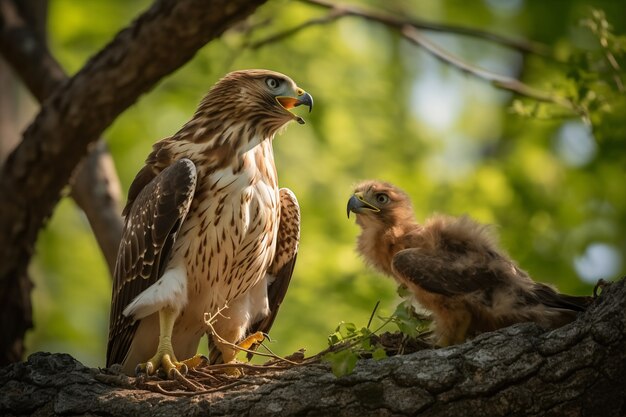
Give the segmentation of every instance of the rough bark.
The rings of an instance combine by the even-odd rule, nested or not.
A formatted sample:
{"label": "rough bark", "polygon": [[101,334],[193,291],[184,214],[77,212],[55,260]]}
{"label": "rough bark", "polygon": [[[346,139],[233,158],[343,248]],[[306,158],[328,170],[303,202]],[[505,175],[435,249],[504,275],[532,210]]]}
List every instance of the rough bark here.
{"label": "rough bark", "polygon": [[[155,85],[161,78],[175,70],[191,59],[199,48],[254,11],[265,0],[219,0],[208,2],[201,0],[158,0],[128,27],[117,34],[110,44],[97,54],[74,76],[57,88],[45,102],[35,120],[27,130],[22,141],[8,159],[0,172],[0,195],[9,196],[0,206],[0,273],[0,326],[4,334],[0,342],[0,365],[20,359],[23,351],[23,337],[26,330],[32,326],[30,298],[31,284],[27,274],[27,267],[31,257],[38,232],[50,215],[73,171],[105,128],[124,110]],[[10,22],[1,20],[0,30],[11,30]]]}
{"label": "rough bark", "polygon": [[[0,0],[0,19],[3,23],[0,32],[0,52],[20,77],[22,81],[39,103],[43,103],[68,77],[58,62],[52,55],[48,47],[46,32],[47,0]],[[89,222],[112,275],[115,265],[116,257],[123,226],[121,215],[121,186],[110,154],[101,138],[97,145],[76,169],[71,182],[71,196],[84,212]]]}
{"label": "rough bark", "polygon": [[625,416],[626,410],[626,279],[608,286],[590,309],[571,324],[546,333],[534,324],[521,324],[481,336],[468,343],[443,349],[421,351],[410,355],[393,357],[379,361],[361,360],[352,375],[337,378],[330,373],[328,365],[319,364],[296,367],[264,377],[244,377],[241,384],[228,390],[190,397],[174,397],[143,391],[112,387],[98,381],[99,370],[86,368],[68,355],[39,353],[31,356],[27,362],[10,365],[0,370],[0,415],[75,415],[138,416],[167,415],[256,416],[440,416]]}

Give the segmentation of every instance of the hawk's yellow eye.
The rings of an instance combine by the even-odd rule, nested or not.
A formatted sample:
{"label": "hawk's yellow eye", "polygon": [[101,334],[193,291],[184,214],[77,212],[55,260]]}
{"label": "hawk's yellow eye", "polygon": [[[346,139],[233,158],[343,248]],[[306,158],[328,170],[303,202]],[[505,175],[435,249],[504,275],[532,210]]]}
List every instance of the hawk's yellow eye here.
{"label": "hawk's yellow eye", "polygon": [[268,77],[266,80],[266,83],[271,89],[275,89],[279,87],[280,83],[281,82],[277,79],[272,77]]}
{"label": "hawk's yellow eye", "polygon": [[389,202],[389,198],[386,194],[382,193],[380,193],[376,195],[376,201],[381,204],[385,204]]}

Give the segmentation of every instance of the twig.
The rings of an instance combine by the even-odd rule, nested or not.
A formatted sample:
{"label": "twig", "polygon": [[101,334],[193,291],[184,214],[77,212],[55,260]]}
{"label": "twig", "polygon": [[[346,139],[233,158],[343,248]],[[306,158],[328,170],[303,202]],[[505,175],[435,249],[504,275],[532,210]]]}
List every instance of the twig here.
{"label": "twig", "polygon": [[346,10],[337,8],[332,8],[326,16],[311,19],[297,26],[275,34],[256,42],[249,43],[247,46],[252,49],[257,49],[271,43],[275,43],[284,39],[290,37],[307,28],[314,26],[332,23],[342,17],[349,16],[351,15]]}
{"label": "twig", "polygon": [[432,55],[443,62],[451,65],[466,73],[470,74],[489,82],[495,87],[513,92],[539,101],[552,103],[560,106],[580,116],[585,120],[588,120],[588,115],[584,109],[576,105],[569,99],[550,93],[539,90],[513,78],[492,72],[468,63],[444,50],[432,42],[419,31],[413,27],[407,25],[402,28],[401,33],[404,37],[412,43],[423,48]]}
{"label": "twig", "polygon": [[219,342],[236,350],[245,352],[261,356],[268,357],[289,363],[294,365],[298,365],[298,363],[289,360],[272,353],[264,353],[256,351],[250,349],[246,349],[234,343],[228,341],[219,335],[215,329],[213,325],[215,318],[219,313],[220,316],[222,311],[228,307],[226,306],[219,309],[215,314],[205,313],[204,317],[205,323],[214,337],[216,337]]}
{"label": "twig", "polygon": [[377,311],[378,308],[380,303],[380,301],[379,299],[376,303],[368,321],[367,328],[368,329],[369,329],[376,311]]}
{"label": "twig", "polygon": [[553,59],[553,56],[549,47],[539,43],[504,36],[473,28],[436,23],[414,18],[402,18],[352,5],[338,4],[325,0],[299,0],[305,3],[330,10],[326,16],[309,20],[300,25],[279,33],[257,42],[250,44],[250,48],[258,48],[267,44],[281,40],[314,25],[327,24],[335,21],[340,18],[351,16],[378,22],[399,29],[406,25],[425,30],[455,34],[490,41],[524,53],[529,53]]}
{"label": "twig", "polygon": [[[234,363],[214,364],[206,366],[202,369],[213,370],[226,369],[231,368],[246,369],[256,371],[278,370],[290,368],[295,365],[298,365],[298,363],[294,363],[289,365],[265,365],[258,365],[246,363],[240,363],[236,362]],[[280,357],[279,360],[283,360]]]}
{"label": "twig", "polygon": [[279,41],[313,25],[326,24],[333,22],[342,17],[353,16],[379,23],[398,30],[403,37],[445,63],[453,66],[464,72],[491,83],[494,87],[512,92],[538,101],[556,104],[579,116],[588,124],[589,118],[586,110],[566,98],[534,88],[516,79],[495,73],[473,65],[439,47],[422,34],[421,30],[444,32],[465,35],[492,41],[523,52],[553,58],[548,48],[544,45],[513,39],[474,29],[433,23],[415,19],[402,18],[354,6],[334,4],[326,0],[300,0],[300,1],[329,9],[329,13],[325,16],[307,21],[300,25],[248,45],[252,48],[258,48],[272,42]]}
{"label": "twig", "polygon": [[174,372],[175,380],[178,382],[186,388],[192,391],[199,391],[203,389],[203,387],[196,384],[192,381],[187,378],[178,371],[177,370]]}

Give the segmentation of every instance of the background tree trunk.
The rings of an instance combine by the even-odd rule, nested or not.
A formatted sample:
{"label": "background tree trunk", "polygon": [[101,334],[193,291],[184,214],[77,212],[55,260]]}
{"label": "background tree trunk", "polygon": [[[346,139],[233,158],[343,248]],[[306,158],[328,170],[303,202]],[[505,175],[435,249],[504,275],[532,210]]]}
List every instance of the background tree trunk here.
{"label": "background tree trunk", "polygon": [[468,343],[443,349],[421,351],[410,355],[393,357],[379,361],[361,360],[352,375],[337,378],[330,373],[328,366],[321,364],[297,367],[261,377],[244,377],[242,384],[228,390],[190,397],[174,397],[148,392],[113,387],[100,382],[98,370],[86,368],[68,355],[39,353],[31,356],[27,362],[13,364],[0,370],[0,412],[4,415],[96,415],[119,416],[185,415],[238,416],[402,416],[411,415],[432,416],[625,416],[626,410],[626,279],[606,287],[590,309],[571,324],[550,332],[544,332],[533,323],[521,324],[481,336]]}

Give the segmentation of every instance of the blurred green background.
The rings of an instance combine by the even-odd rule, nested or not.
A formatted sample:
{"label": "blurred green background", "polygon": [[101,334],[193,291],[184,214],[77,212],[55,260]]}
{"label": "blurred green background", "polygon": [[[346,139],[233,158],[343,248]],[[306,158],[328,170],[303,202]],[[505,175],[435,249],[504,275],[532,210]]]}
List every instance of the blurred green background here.
{"label": "blurred green background", "polygon": [[[596,279],[623,276],[626,251],[626,124],[623,102],[597,121],[593,134],[578,118],[541,110],[536,117],[524,117],[512,110],[513,95],[441,63],[383,26],[353,18],[307,29],[290,38],[254,50],[244,45],[323,14],[324,10],[297,2],[274,0],[259,8],[249,22],[257,26],[251,34],[239,27],[203,48],[190,63],[169,77],[118,118],[105,133],[122,182],[124,195],[155,141],[172,134],[191,117],[199,100],[216,80],[231,69],[270,68],[287,74],[315,97],[316,106],[304,126],[293,124],[274,143],[281,186],[293,189],[302,209],[302,241],[292,283],[271,335],[275,342],[270,345],[278,354],[288,354],[304,346],[312,354],[326,347],[326,337],[341,320],[365,325],[376,302],[381,300],[380,315],[390,315],[398,301],[393,282],[370,271],[353,251],[358,229],[346,216],[346,202],[356,181],[372,177],[396,183],[411,195],[420,221],[434,212],[469,215],[480,221],[497,224],[503,246],[535,279],[555,284],[563,292],[588,295]],[[86,219],[70,199],[64,198],[39,240],[36,259],[32,264],[35,329],[28,334],[28,351],[69,352],[89,366],[103,366],[106,347],[111,281]],[[617,33],[625,33],[625,1],[460,0],[372,1],[360,3],[397,14],[470,27],[546,43],[566,58],[575,50],[598,51],[597,40],[578,23],[590,15],[592,6],[605,10]],[[76,71],[150,3],[146,1],[106,0],[50,0],[49,30],[52,50],[70,74]],[[489,42],[442,33],[428,33],[431,39],[458,56],[486,69],[521,78],[540,89],[561,91],[568,88],[564,76],[571,68],[537,57],[528,57]]]}

